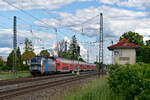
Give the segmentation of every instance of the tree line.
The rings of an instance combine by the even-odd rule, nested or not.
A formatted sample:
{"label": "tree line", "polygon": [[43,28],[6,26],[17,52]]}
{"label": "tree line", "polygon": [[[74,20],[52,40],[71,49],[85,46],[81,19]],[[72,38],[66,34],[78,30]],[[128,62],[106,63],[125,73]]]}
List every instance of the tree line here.
{"label": "tree line", "polygon": [[[74,36],[72,38],[71,42],[69,46],[69,48],[67,51],[67,46],[65,41],[64,40],[59,42],[59,44],[58,42],[56,47],[57,48],[55,48],[58,55],[58,57],[64,58],[72,60],[77,60],[79,59],[80,61],[84,61],[80,55],[80,48],[76,38],[74,34]],[[17,69],[18,71],[25,70],[29,70],[29,65],[30,59],[34,57],[35,56],[36,56],[32,42],[32,41],[27,38],[26,38],[24,43],[25,47],[24,45],[24,51],[22,55],[19,47],[18,47],[16,52],[17,58]],[[9,71],[7,70],[12,70],[13,66],[13,61],[14,51],[13,49],[7,58],[7,61],[5,65],[2,59],[0,59],[0,70],[4,70]],[[41,50],[39,56],[45,57],[47,57],[45,58],[50,57],[50,53],[49,54],[48,50]],[[52,54],[51,54],[52,57],[54,55]]]}

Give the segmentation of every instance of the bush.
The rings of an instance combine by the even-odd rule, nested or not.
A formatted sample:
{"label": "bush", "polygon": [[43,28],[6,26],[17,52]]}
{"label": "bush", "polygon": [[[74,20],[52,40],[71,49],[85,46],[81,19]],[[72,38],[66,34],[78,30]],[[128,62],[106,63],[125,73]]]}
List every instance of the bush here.
{"label": "bush", "polygon": [[134,65],[125,64],[127,65],[113,65],[110,67],[110,71],[108,81],[110,87],[114,92],[125,96],[127,100],[150,100],[150,65],[142,63],[138,63]]}
{"label": "bush", "polygon": [[0,72],[2,70],[4,65],[2,59],[0,59]]}

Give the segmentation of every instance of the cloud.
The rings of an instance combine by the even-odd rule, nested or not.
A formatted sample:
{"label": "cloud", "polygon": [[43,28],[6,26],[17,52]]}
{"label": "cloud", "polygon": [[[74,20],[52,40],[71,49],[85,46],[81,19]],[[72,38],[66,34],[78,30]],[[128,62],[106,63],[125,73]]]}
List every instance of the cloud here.
{"label": "cloud", "polygon": [[[137,10],[127,9],[123,7],[136,7],[139,9],[145,9],[149,8],[149,1],[145,0],[128,0],[124,1],[118,0],[100,0],[101,3],[103,3],[102,6],[96,7],[91,6],[87,8],[81,9],[76,10],[74,13],[63,12],[59,12],[55,11],[51,13],[54,13],[59,16],[56,18],[52,18],[48,19],[48,17],[40,20],[48,24],[47,26],[39,21],[35,21],[34,24],[45,27],[49,28],[51,27],[52,28],[63,29],[63,32],[70,32],[70,30],[74,33],[79,33],[79,34],[88,36],[89,38],[94,37],[98,37],[99,31],[99,16],[96,15],[98,15],[102,12],[103,13],[104,21],[104,36],[105,42],[104,42],[106,54],[105,55],[105,59],[109,58],[110,55],[106,47],[108,46],[111,40],[118,41],[119,37],[125,32],[132,31],[137,32],[144,36],[144,40],[148,40],[148,35],[150,35],[150,18],[148,18],[149,12],[148,12],[141,10]],[[32,0],[9,0],[13,5],[18,7],[24,10],[43,9],[48,8],[47,10],[55,10],[55,9],[63,7],[65,5],[72,4],[70,3],[76,2],[93,1],[91,0],[66,0],[64,3],[64,0]],[[46,32],[42,32],[34,30],[33,29],[33,34],[26,30],[18,30],[18,42],[23,42],[25,37],[29,37],[33,42],[35,45],[36,52],[39,53],[39,52],[43,47],[48,48],[54,48],[56,44],[56,37],[54,34],[50,34]],[[8,29],[4,30],[0,30],[0,40],[1,38],[0,44],[1,44],[0,48],[12,48],[12,31],[11,29]],[[10,6],[6,3],[1,0],[0,1],[0,10],[2,11],[15,10],[16,12],[16,9]],[[81,52],[84,58],[86,59],[87,53],[86,49],[87,50],[86,46],[81,44]],[[91,50],[91,59],[94,61],[96,57],[95,56],[97,53],[92,52],[98,50],[98,48],[95,49]],[[109,6],[114,4],[118,4],[116,5],[120,6],[124,8],[117,8],[113,6]],[[65,37],[66,40],[69,41],[69,38]]]}
{"label": "cloud", "polygon": [[149,38],[150,34],[150,29],[141,29],[139,28],[134,31],[137,32],[144,36],[144,40],[147,41],[145,40],[150,40],[150,36]]}
{"label": "cloud", "polygon": [[120,0],[98,0],[102,3],[107,4],[111,4],[111,5],[116,3]]}
{"label": "cloud", "polygon": [[[135,11],[113,7],[107,6],[101,6],[99,7],[90,7],[83,9],[76,10],[76,12],[72,14],[73,13],[61,12],[54,12],[56,13],[60,16],[59,17],[58,19],[45,19],[41,21],[49,22],[48,23],[50,27],[57,27],[58,29],[62,27],[62,28],[67,26],[68,28],[77,33],[88,36],[89,38],[93,37],[97,37],[99,33],[99,16],[98,16],[101,11],[103,13],[104,23],[104,59],[105,63],[111,63],[111,51],[110,53],[107,49],[107,46],[111,45],[111,41],[118,42],[120,36],[125,32],[132,31],[137,32],[144,36],[144,42],[147,38],[148,40],[148,35],[150,32],[150,18],[147,18],[148,14],[147,12],[141,11]],[[99,54],[95,52],[98,51],[98,48],[96,48],[91,51],[90,52],[90,61],[94,62],[96,58],[96,54]],[[87,51],[82,50],[82,56],[85,58],[83,59],[87,59]],[[42,25],[46,27],[48,27],[47,26],[37,21],[35,24]],[[80,24],[85,22],[85,21],[88,22],[82,25]],[[82,46],[85,48],[85,45]],[[96,16],[97,16],[97,17],[93,17]]]}
{"label": "cloud", "polygon": [[0,10],[2,11],[15,10],[19,10],[9,5],[11,4],[16,7],[24,10],[40,9],[44,9],[51,10],[63,7],[65,5],[70,4],[74,2],[79,2],[92,1],[90,0],[18,0],[20,1],[16,0],[0,0]]}
{"label": "cloud", "polygon": [[[73,31],[80,33],[84,35],[90,36],[97,36],[99,29],[99,16],[96,16],[101,12],[103,12],[104,18],[104,32],[105,36],[117,36],[122,34],[125,32],[136,29],[135,28],[135,24],[137,25],[136,27],[142,25],[141,20],[142,20],[148,15],[147,12],[135,11],[129,10],[106,6],[102,6],[100,7],[94,8],[96,7],[91,7],[83,9],[77,10],[74,14],[65,12],[58,12],[56,13],[60,16],[59,17],[58,19],[42,19],[42,22],[47,22],[48,24],[47,26],[39,21],[34,22],[35,24],[46,27],[55,27],[59,29],[59,28],[68,27]],[[147,26],[147,24],[143,25],[146,26]],[[92,18],[94,19],[91,19]]]}
{"label": "cloud", "polygon": [[146,9],[150,8],[150,1],[148,0],[99,0],[100,2],[101,3],[110,5],[117,4],[118,6],[125,7],[135,7],[139,9]]}
{"label": "cloud", "polygon": [[[25,38],[30,38],[28,39],[32,40],[32,42],[35,48],[35,52],[38,54],[40,49],[41,51],[43,48],[47,49],[52,48],[52,44],[55,43],[56,36],[53,34],[48,33],[46,32],[42,32],[34,30],[33,29],[33,33],[30,33],[30,31],[22,30],[18,30],[17,33],[17,43],[19,44],[17,44],[20,48],[23,54],[24,48],[24,43],[23,45]],[[13,31],[10,29],[1,29],[0,32],[0,41],[1,39],[0,44],[1,44],[0,47],[1,48],[0,51],[0,55],[8,55],[12,49],[13,47]]]}
{"label": "cloud", "polygon": [[2,56],[6,56],[13,50],[10,48],[4,47],[6,48],[2,47],[4,48],[0,48],[0,55]]}

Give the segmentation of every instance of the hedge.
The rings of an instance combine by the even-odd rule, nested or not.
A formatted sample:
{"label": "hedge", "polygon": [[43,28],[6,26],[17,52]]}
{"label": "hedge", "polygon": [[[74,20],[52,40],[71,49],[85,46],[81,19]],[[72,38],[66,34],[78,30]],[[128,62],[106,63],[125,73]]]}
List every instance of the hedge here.
{"label": "hedge", "polygon": [[125,64],[127,65],[112,65],[110,68],[110,70],[108,80],[109,85],[112,90],[113,91],[118,94],[121,95],[125,96],[127,100],[150,100],[150,65],[148,64],[140,63],[138,63],[134,65]]}

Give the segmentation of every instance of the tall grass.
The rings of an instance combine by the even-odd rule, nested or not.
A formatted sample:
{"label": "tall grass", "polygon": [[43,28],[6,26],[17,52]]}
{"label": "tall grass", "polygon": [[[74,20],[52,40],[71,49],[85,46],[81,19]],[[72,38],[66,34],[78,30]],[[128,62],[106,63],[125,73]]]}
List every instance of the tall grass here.
{"label": "tall grass", "polygon": [[[125,100],[123,96],[119,96],[113,93],[110,89],[107,83],[106,75],[105,77],[97,78],[91,82],[87,84],[82,87],[75,87],[71,88],[74,90],[72,90],[73,92],[70,92],[69,90],[69,92],[65,94],[64,98],[61,100]],[[75,90],[77,92],[74,92]]]}

